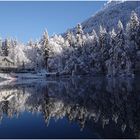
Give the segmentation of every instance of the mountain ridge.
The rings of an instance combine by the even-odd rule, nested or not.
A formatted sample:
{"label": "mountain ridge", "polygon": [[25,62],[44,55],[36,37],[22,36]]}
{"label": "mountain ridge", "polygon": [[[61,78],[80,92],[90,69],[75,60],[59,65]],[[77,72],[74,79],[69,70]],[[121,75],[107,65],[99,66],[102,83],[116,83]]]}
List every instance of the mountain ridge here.
{"label": "mountain ridge", "polygon": [[[112,1],[105,4],[102,9],[92,16],[86,20],[81,23],[84,32],[87,33],[91,34],[93,30],[93,29],[98,33],[100,25],[106,28],[108,32],[114,28],[116,29],[117,24],[120,19],[123,24],[123,25],[127,25],[125,24],[129,21],[130,17],[132,11],[135,11],[138,15],[140,18],[140,1]],[[69,30],[75,34],[76,32],[76,27],[70,29]]]}

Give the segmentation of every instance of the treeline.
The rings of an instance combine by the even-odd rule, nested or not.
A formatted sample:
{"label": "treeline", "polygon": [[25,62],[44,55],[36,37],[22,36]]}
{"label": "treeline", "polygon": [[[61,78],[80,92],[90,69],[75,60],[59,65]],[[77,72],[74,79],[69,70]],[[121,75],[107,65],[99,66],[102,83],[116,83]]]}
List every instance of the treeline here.
{"label": "treeline", "polygon": [[137,15],[133,10],[129,21],[125,27],[125,29],[121,21],[118,21],[117,30],[113,29],[111,31],[107,31],[104,27],[100,26],[99,32],[97,34],[95,30],[90,34],[83,32],[82,25],[78,24],[76,33],[68,31],[66,35],[62,37],[61,35],[56,35],[49,37],[46,30],[40,40],[35,42],[31,41],[28,44],[24,45],[15,41],[11,41],[13,45],[7,45],[9,43],[6,43],[7,49],[3,49],[2,55],[9,56],[15,60],[15,65],[24,61],[26,67],[33,67],[37,70],[44,69],[50,72],[58,72],[63,75],[65,74],[76,75],[92,75],[103,74],[109,76],[131,76],[133,77],[136,72],[140,71],[140,20]]}
{"label": "treeline", "polygon": [[[107,32],[105,28],[101,26],[100,25],[99,33],[97,34],[94,29],[92,33],[93,34],[84,33],[80,24],[78,24],[77,29],[77,31],[75,35],[71,32],[67,32],[67,33],[64,40],[65,40],[63,45],[61,53],[54,57],[54,59],[50,58],[50,60],[48,57],[48,69],[52,70],[54,66],[55,68],[55,62],[59,63],[55,69],[63,74],[81,75],[86,74],[95,75],[100,74],[104,74],[108,76],[134,76],[134,72],[135,73],[140,70],[140,34],[140,22],[138,17],[136,13],[133,11],[130,16],[130,20],[127,24],[125,30],[121,21],[118,21],[117,30],[111,29],[113,30]],[[48,56],[54,52],[51,50],[51,46],[47,45],[46,46],[46,56]]]}

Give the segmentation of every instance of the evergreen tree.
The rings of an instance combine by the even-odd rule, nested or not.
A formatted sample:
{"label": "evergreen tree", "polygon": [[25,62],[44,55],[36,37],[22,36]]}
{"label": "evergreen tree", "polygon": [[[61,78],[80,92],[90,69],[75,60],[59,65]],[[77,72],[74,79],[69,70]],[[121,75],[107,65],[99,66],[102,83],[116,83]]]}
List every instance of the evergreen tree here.
{"label": "evergreen tree", "polygon": [[15,58],[16,54],[15,53],[15,49],[18,44],[18,41],[15,39],[11,39],[11,44],[9,50],[9,52],[8,56],[15,62],[16,62]]}
{"label": "evergreen tree", "polygon": [[83,37],[84,33],[82,27],[81,23],[80,25],[79,23],[77,26],[76,38],[77,42],[77,46],[82,46],[83,44]]}
{"label": "evergreen tree", "polygon": [[140,49],[140,45],[139,47],[140,44],[139,41],[140,43],[140,36],[139,38],[140,33],[139,35],[140,31],[140,22],[137,15],[134,11],[132,11],[129,23],[127,25],[127,32],[129,40],[134,42],[134,46],[132,46],[136,49]]}
{"label": "evergreen tree", "polygon": [[110,46],[109,53],[109,58],[106,62],[107,71],[106,75],[107,73],[107,76],[113,77],[116,73],[115,58],[115,54],[114,56],[115,52],[116,40],[116,33],[114,29],[110,32],[110,44],[109,42]]}
{"label": "evergreen tree", "polygon": [[2,48],[2,39],[0,37],[0,55],[2,56],[3,55]]}
{"label": "evergreen tree", "polygon": [[69,45],[72,46],[73,45],[72,36],[73,36],[72,32],[68,31],[66,35],[66,39],[65,37],[66,41],[68,41]]}
{"label": "evergreen tree", "polygon": [[130,59],[132,62],[132,66],[134,70],[138,68],[136,67],[140,67],[139,65],[140,55],[139,57],[140,45],[140,22],[137,15],[133,10],[131,14],[130,20],[127,25],[126,31],[127,33],[127,39],[128,53],[130,57]]}
{"label": "evergreen tree", "polygon": [[68,41],[68,42],[70,46],[71,47],[75,48],[76,46],[76,38],[73,33],[74,32],[68,31],[66,35],[65,40]]}
{"label": "evergreen tree", "polygon": [[109,52],[110,56],[110,58],[106,63],[108,67],[108,75],[111,76],[125,76],[127,75],[132,76],[133,72],[132,71],[132,67],[130,59],[128,55],[127,55],[125,39],[125,35],[123,26],[120,20],[118,23],[117,33],[116,35],[114,31],[112,31],[111,36],[111,48]]}
{"label": "evergreen tree", "polygon": [[31,40],[26,44],[29,46],[33,47],[34,45],[33,41]]}
{"label": "evergreen tree", "polygon": [[93,30],[92,33],[93,38],[92,43],[93,47],[93,51],[90,52],[92,57],[91,68],[93,68],[92,72],[95,73],[101,73],[102,69],[101,64],[101,53],[99,43],[99,37],[97,35],[95,30]]}
{"label": "evergreen tree", "polygon": [[116,72],[115,75],[116,76],[123,72],[124,69],[125,71],[126,59],[126,55],[125,46],[125,42],[124,29],[121,21],[119,21],[118,24],[116,38],[116,43],[114,51],[114,60]]}
{"label": "evergreen tree", "polygon": [[48,59],[50,56],[51,48],[49,42],[49,36],[47,30],[46,30],[43,35],[42,39],[41,40],[41,44],[43,48],[43,53],[45,62],[45,66],[48,70]]}
{"label": "evergreen tree", "polygon": [[2,45],[3,53],[4,56],[8,56],[9,54],[10,44],[10,40],[9,39],[5,39],[5,40]]}
{"label": "evergreen tree", "polygon": [[99,45],[101,53],[101,57],[100,55],[101,59],[102,72],[105,73],[106,71],[105,61],[107,60],[109,56],[108,52],[109,48],[109,41],[108,34],[106,30],[106,29],[101,26],[100,25],[99,38]]}

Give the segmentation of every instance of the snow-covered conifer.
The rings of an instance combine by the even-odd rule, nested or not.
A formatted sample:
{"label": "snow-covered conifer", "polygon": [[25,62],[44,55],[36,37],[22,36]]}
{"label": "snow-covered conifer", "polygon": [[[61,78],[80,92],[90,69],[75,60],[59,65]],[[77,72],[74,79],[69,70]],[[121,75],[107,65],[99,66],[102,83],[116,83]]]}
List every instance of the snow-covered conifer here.
{"label": "snow-covered conifer", "polygon": [[0,55],[2,56],[3,55],[2,48],[2,39],[0,37]]}
{"label": "snow-covered conifer", "polygon": [[127,25],[126,29],[127,37],[127,47],[128,53],[130,57],[131,62],[132,60],[132,65],[133,69],[139,69],[140,65],[139,63],[140,57],[139,58],[140,47],[140,20],[139,20],[137,15],[133,10],[131,14],[130,20]]}
{"label": "snow-covered conifer", "polygon": [[100,25],[99,38],[99,45],[101,53],[100,59],[101,57],[100,63],[101,61],[102,72],[105,73],[106,71],[105,61],[109,58],[109,56],[108,52],[110,47],[109,44],[109,39],[108,34],[106,30],[106,29],[101,26]]}
{"label": "snow-covered conifer", "polygon": [[82,27],[81,23],[80,25],[79,23],[77,26],[76,36],[77,44],[78,46],[82,46],[83,44],[83,37],[84,33]]}
{"label": "snow-covered conifer", "polygon": [[48,68],[48,58],[50,57],[51,47],[49,43],[49,36],[47,31],[46,29],[41,40],[41,44],[43,49],[43,53],[45,62],[45,67]]}
{"label": "snow-covered conifer", "polygon": [[6,38],[2,45],[3,52],[4,56],[8,56],[9,55],[10,43],[10,39]]}
{"label": "snow-covered conifer", "polygon": [[109,53],[109,58],[106,62],[106,65],[107,71],[106,75],[112,77],[116,74],[115,57],[114,53],[115,53],[116,39],[116,33],[114,29],[112,29],[112,31],[110,33],[110,44],[109,42],[110,46]]}

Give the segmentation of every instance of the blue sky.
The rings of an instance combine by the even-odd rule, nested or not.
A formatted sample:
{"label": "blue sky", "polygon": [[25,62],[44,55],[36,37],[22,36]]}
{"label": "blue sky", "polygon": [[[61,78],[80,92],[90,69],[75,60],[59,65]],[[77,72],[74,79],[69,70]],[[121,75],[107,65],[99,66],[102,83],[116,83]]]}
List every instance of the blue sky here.
{"label": "blue sky", "polygon": [[64,32],[69,28],[74,27],[76,24],[81,22],[88,18],[96,12],[99,11],[104,4],[106,2],[100,1],[94,1],[80,2],[72,1],[70,2],[66,1],[62,1],[58,2],[58,1],[30,2],[22,2],[18,1],[14,2],[2,2],[1,0],[0,5],[0,36],[3,39],[7,37],[15,37],[19,40],[25,42],[26,42],[31,39],[34,40],[40,38],[45,28],[48,30],[49,35],[53,35],[55,33],[60,33]]}

